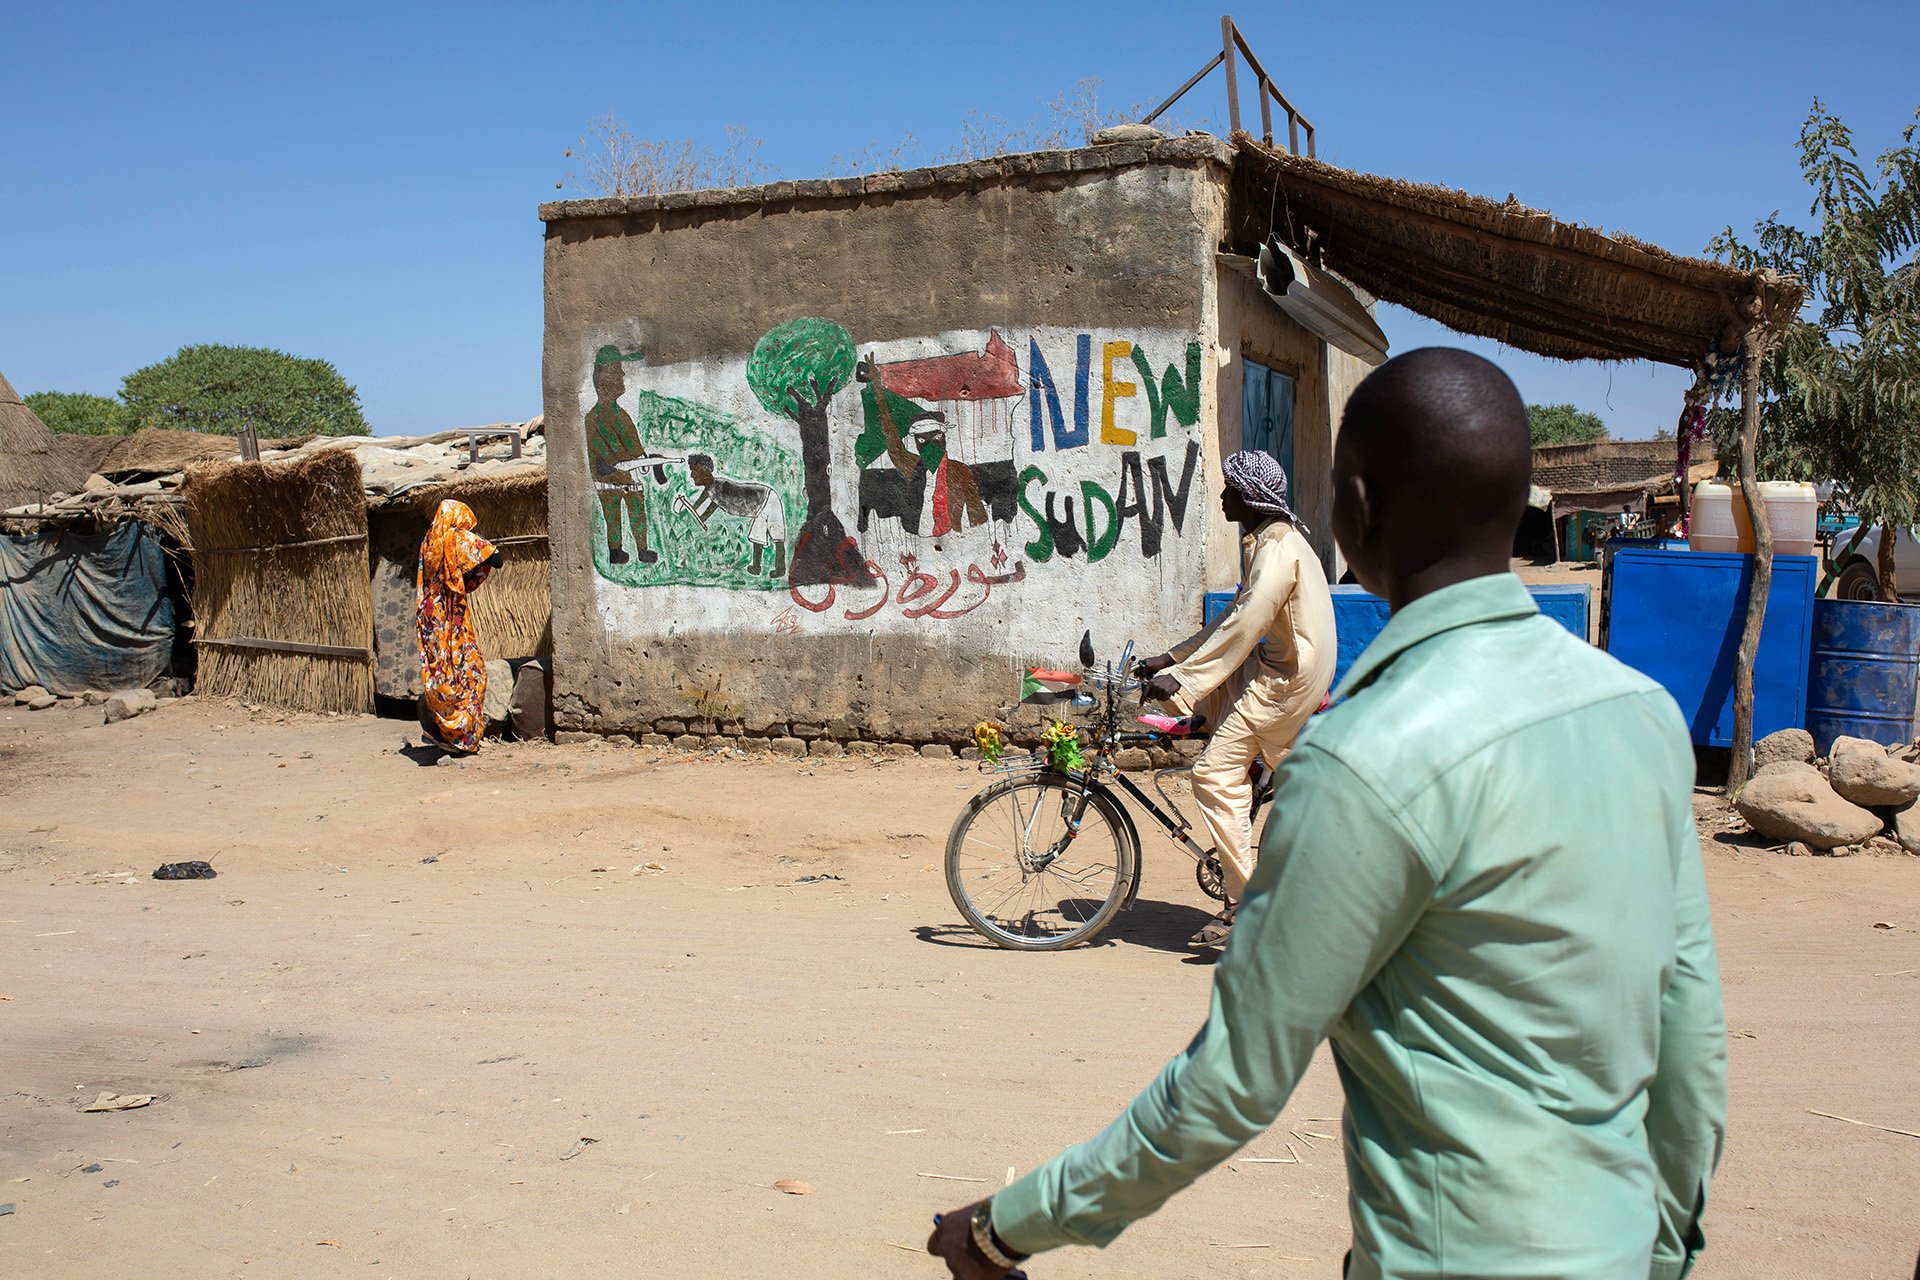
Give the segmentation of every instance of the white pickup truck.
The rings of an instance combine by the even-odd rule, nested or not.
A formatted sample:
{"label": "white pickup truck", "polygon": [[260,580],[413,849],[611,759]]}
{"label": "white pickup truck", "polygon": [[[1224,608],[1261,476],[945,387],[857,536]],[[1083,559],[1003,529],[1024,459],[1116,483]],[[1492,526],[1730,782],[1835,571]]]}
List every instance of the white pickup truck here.
{"label": "white pickup truck", "polygon": [[[1850,525],[1833,534],[1829,561],[1839,574],[1833,593],[1837,599],[1873,601],[1880,598],[1878,567],[1882,529],[1878,526],[1871,528],[1856,547],[1847,550],[1858,526]],[[1915,531],[1911,528],[1899,530],[1894,550],[1895,588],[1903,599],[1920,599],[1920,541],[1916,541]]]}

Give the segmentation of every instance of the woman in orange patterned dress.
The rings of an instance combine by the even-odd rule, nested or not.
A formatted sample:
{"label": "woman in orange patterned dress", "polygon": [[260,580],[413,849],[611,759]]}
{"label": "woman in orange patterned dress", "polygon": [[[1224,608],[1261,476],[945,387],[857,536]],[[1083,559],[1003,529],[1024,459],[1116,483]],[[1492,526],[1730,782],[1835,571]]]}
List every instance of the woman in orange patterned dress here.
{"label": "woman in orange patterned dress", "polygon": [[482,584],[502,560],[499,551],[473,531],[477,520],[468,505],[454,500],[442,501],[422,546],[417,579],[417,615],[424,690],[421,724],[443,748],[464,756],[478,751],[484,726],[484,702],[487,682],[486,665],[471,626],[467,594]]}

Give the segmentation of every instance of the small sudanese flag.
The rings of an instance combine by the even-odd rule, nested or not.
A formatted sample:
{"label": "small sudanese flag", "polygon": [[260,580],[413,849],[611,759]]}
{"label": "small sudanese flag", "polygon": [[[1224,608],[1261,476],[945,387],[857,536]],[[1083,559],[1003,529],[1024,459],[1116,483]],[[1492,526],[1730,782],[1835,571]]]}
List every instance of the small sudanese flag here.
{"label": "small sudanese flag", "polygon": [[1083,682],[1080,674],[1028,667],[1022,683],[1021,700],[1024,704],[1049,705],[1071,700],[1074,692]]}

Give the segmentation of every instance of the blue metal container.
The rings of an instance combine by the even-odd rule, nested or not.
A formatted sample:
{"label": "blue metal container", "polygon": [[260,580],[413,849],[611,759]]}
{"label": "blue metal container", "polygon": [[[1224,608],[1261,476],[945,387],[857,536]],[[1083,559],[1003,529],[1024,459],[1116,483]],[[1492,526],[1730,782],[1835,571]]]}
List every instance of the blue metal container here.
{"label": "blue metal container", "polygon": [[1590,588],[1580,583],[1554,586],[1529,586],[1529,591],[1542,614],[1559,623],[1575,636],[1583,641],[1591,638],[1589,617],[1591,594]]}
{"label": "blue metal container", "polygon": [[[1391,613],[1387,602],[1356,585],[1336,585],[1331,588],[1337,635],[1336,685],[1386,624]],[[1579,585],[1537,586],[1528,588],[1544,615],[1554,619],[1583,641],[1589,638],[1589,588]],[[1206,593],[1204,600],[1204,620],[1210,624],[1231,605],[1232,593]]]}
{"label": "blue metal container", "polygon": [[1806,725],[1821,755],[1827,754],[1835,737],[1860,737],[1892,746],[1914,741],[1916,704],[1920,699],[1920,606],[1821,599],[1814,605]]}
{"label": "blue metal container", "polygon": [[[1622,547],[1612,555],[1604,584],[1605,646],[1611,654],[1659,682],[1677,700],[1697,745],[1731,746],[1733,677],[1754,558],[1748,555]],[[1754,669],[1754,738],[1783,728],[1801,727],[1805,716],[1814,596],[1819,564],[1814,557],[1778,556],[1773,560],[1773,576]]]}
{"label": "blue metal container", "polygon": [[1331,587],[1337,638],[1336,688],[1357,659],[1373,642],[1390,618],[1390,609],[1387,601],[1366,591],[1358,585],[1338,585]]}

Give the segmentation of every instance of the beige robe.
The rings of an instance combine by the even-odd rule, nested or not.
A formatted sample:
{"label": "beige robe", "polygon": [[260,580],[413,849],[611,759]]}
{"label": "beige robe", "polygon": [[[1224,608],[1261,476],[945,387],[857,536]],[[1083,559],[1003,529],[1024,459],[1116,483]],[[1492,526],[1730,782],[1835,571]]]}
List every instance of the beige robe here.
{"label": "beige robe", "polygon": [[1255,851],[1251,812],[1252,786],[1248,773],[1257,758],[1276,768],[1308,719],[1319,707],[1333,682],[1337,653],[1332,599],[1324,573],[1311,545],[1292,523],[1272,518],[1249,535],[1250,553],[1246,578],[1229,609],[1212,624],[1170,651],[1179,661],[1169,671],[1181,686],[1172,703],[1181,714],[1204,714],[1213,736],[1192,771],[1195,803],[1222,864],[1229,896],[1238,899],[1253,868]]}

